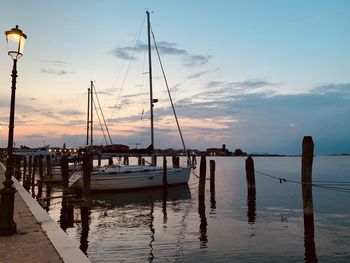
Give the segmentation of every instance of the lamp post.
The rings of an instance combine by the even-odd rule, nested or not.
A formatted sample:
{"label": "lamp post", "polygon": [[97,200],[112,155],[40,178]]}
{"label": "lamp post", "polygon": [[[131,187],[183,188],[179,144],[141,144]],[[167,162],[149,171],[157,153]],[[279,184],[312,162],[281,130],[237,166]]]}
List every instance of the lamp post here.
{"label": "lamp post", "polygon": [[19,58],[23,56],[23,52],[25,41],[27,37],[17,26],[10,30],[5,32],[8,49],[8,55],[10,55],[13,60],[11,95],[10,115],[9,122],[8,147],[7,161],[6,168],[5,176],[6,178],[4,182],[3,181],[4,188],[0,190],[1,197],[0,208],[0,235],[11,235],[16,233],[16,224],[13,220],[14,210],[14,196],[16,189],[12,186],[13,182],[11,178],[14,174],[13,145],[14,122],[15,108],[15,92],[16,88],[17,68],[17,62]]}

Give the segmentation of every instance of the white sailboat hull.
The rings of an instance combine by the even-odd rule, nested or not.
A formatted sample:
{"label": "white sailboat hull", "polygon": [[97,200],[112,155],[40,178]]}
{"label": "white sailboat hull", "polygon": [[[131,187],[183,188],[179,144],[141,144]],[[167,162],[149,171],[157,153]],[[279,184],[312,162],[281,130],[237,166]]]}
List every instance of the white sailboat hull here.
{"label": "white sailboat hull", "polygon": [[[114,190],[122,190],[146,188],[163,186],[163,167],[147,166],[140,166],[136,165],[134,166],[119,166],[108,169],[102,169],[92,172],[91,177],[91,191]],[[187,184],[190,176],[191,168],[167,168],[167,181],[168,185]],[[81,172],[79,173],[75,173],[69,178],[71,188],[82,189],[83,183],[83,177]]]}

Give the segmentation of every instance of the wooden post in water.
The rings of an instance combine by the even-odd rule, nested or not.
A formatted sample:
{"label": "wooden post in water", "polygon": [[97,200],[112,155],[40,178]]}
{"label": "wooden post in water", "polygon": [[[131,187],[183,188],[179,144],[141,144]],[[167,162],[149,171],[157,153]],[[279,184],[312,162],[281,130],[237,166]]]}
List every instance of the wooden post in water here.
{"label": "wooden post in water", "polygon": [[62,183],[63,195],[65,195],[68,191],[68,180],[69,178],[68,159],[66,155],[63,155],[61,158],[60,162],[61,168]]}
{"label": "wooden post in water", "polygon": [[33,166],[33,170],[31,180],[31,185],[32,189],[31,187],[32,197],[36,196],[35,195],[35,178],[37,163],[38,161],[37,156],[34,156]]}
{"label": "wooden post in water", "polygon": [[205,191],[206,171],[206,157],[204,153],[201,157],[200,166],[200,175],[198,193],[198,211],[200,219],[200,227],[199,225],[200,231],[200,238],[199,236],[201,248],[202,247],[206,246],[207,240],[208,242],[207,235],[207,222],[205,210],[206,209],[205,204]]}
{"label": "wooden post in water", "polygon": [[87,255],[88,243],[89,226],[90,218],[91,211],[89,207],[81,207],[81,224],[82,228],[81,230],[80,247],[79,247],[82,252]]}
{"label": "wooden post in water", "polygon": [[15,178],[19,181],[21,178],[21,156],[17,155],[13,155],[15,167]]}
{"label": "wooden post in water", "polygon": [[109,160],[108,165],[113,165],[113,158],[111,155],[108,160]]}
{"label": "wooden post in water", "polygon": [[90,196],[91,178],[92,159],[92,157],[90,153],[83,155],[83,187],[82,196],[85,201],[87,201],[88,200]]}
{"label": "wooden post in water", "polygon": [[43,156],[41,155],[38,156],[39,168],[38,166],[39,170],[39,174],[38,187],[38,192],[37,197],[40,198],[41,198],[42,194],[42,188],[44,179],[43,170]]}
{"label": "wooden post in water", "polygon": [[256,213],[256,196],[255,177],[254,162],[251,156],[248,156],[245,163],[246,169],[247,190],[247,200],[248,210],[247,214],[248,218],[248,223],[253,224],[255,223]]}
{"label": "wooden post in water", "polygon": [[100,168],[101,164],[101,153],[98,153],[98,165]]}
{"label": "wooden post in water", "polygon": [[47,175],[49,179],[52,179],[52,169],[51,160],[51,156],[49,155],[47,155],[46,158],[47,171],[46,175]]}
{"label": "wooden post in water", "polygon": [[166,156],[163,156],[163,186],[165,189],[168,185],[167,176],[167,163]]}
{"label": "wooden post in water", "polygon": [[215,160],[210,160],[210,194],[211,208],[216,208],[215,191]]}
{"label": "wooden post in water", "polygon": [[251,156],[249,156],[246,160],[245,165],[246,171],[246,175],[248,190],[253,189],[255,189],[255,177],[254,162]]}
{"label": "wooden post in water", "polygon": [[27,173],[27,160],[26,156],[24,156],[23,173],[23,186],[28,192],[30,188],[29,175]]}
{"label": "wooden post in water", "polygon": [[28,173],[26,177],[26,186],[24,188],[28,191],[29,191],[31,182],[32,174],[32,156],[29,156],[28,159]]}
{"label": "wooden post in water", "polygon": [[126,154],[124,157],[124,165],[129,165],[129,158]]}
{"label": "wooden post in water", "polygon": [[142,159],[141,155],[139,156],[138,157],[138,165],[142,165]]}
{"label": "wooden post in water", "polygon": [[199,186],[198,191],[199,189],[199,197],[204,199],[205,195],[205,190],[206,172],[206,157],[204,153],[201,157],[200,166],[200,171]]}
{"label": "wooden post in water", "polygon": [[155,166],[157,166],[157,156],[156,155],[152,155],[152,164]]}
{"label": "wooden post in water", "polygon": [[27,181],[26,180],[27,168],[27,159],[25,154],[23,157],[23,182]]}
{"label": "wooden post in water", "polygon": [[313,140],[311,136],[304,136],[302,144],[302,167],[301,171],[302,193],[303,203],[304,225],[304,235],[305,257],[305,262],[317,262],[315,247],[314,238],[314,219],[313,210],[312,187],[312,170],[314,150],[314,145]]}

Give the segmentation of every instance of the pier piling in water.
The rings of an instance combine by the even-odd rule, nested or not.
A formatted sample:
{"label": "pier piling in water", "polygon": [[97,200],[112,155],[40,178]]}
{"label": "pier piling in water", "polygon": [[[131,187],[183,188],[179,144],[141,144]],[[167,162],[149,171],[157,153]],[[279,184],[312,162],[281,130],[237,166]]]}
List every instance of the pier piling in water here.
{"label": "pier piling in water", "polygon": [[205,191],[206,171],[206,157],[204,153],[201,157],[200,166],[200,176],[199,180],[198,197],[198,211],[200,218],[200,237],[199,237],[201,244],[201,246],[205,246],[208,240],[207,237],[207,221],[205,211],[206,207],[205,206]]}
{"label": "pier piling in water", "polygon": [[199,194],[199,197],[204,199],[205,194],[205,190],[206,172],[206,157],[204,154],[201,156],[200,167],[200,171],[199,186],[198,190]]}
{"label": "pier piling in water", "polygon": [[34,156],[33,165],[33,170],[31,178],[31,189],[32,195],[34,198],[35,194],[35,177],[36,169],[38,161],[38,160],[37,156]]}
{"label": "pier piling in water", "polygon": [[92,155],[90,154],[85,154],[83,157],[83,185],[82,198],[86,201],[89,199],[90,195],[91,178],[92,162]]}
{"label": "pier piling in water", "polygon": [[52,171],[51,158],[48,154],[46,157],[47,173],[45,174],[49,177],[48,178],[52,179]]}
{"label": "pier piling in water", "polygon": [[108,160],[108,165],[113,165],[113,158],[111,155]]}
{"label": "pier piling in water", "polygon": [[21,178],[21,158],[22,160],[21,156],[17,155],[14,155],[13,158],[14,158],[15,170],[15,178],[18,180],[22,179]]}
{"label": "pier piling in water", "polygon": [[210,160],[210,196],[211,208],[216,208],[215,191],[215,160]]}
{"label": "pier piling in water", "polygon": [[63,155],[61,158],[60,163],[61,167],[62,185],[63,190],[63,194],[66,194],[68,191],[68,180],[69,176],[68,171],[68,160],[67,156]]}
{"label": "pier piling in water", "polygon": [[101,164],[101,153],[98,153],[98,165],[100,168]]}
{"label": "pier piling in water", "polygon": [[255,223],[256,213],[256,194],[255,179],[255,175],[254,162],[251,156],[248,156],[245,162],[246,173],[247,187],[247,200],[248,210],[247,214],[248,218],[248,222],[249,224],[253,224]]}
{"label": "pier piling in water", "polygon": [[245,162],[246,174],[247,184],[248,190],[255,189],[255,177],[254,162],[251,156],[248,156]]}
{"label": "pier piling in water", "polygon": [[40,198],[42,197],[42,192],[44,179],[43,166],[43,157],[44,156],[40,155],[38,157],[38,165],[39,175],[39,179],[37,181],[38,186],[38,190],[37,197]]}
{"label": "pier piling in water", "polygon": [[173,166],[175,168],[179,168],[180,167],[179,162],[179,156],[175,156],[175,154],[172,158]]}
{"label": "pier piling in water", "polygon": [[303,203],[304,225],[304,235],[305,257],[305,262],[317,262],[315,247],[314,238],[314,219],[313,210],[312,187],[312,170],[314,150],[314,145],[313,140],[311,136],[304,136],[302,144],[302,167],[301,171],[302,193]]}
{"label": "pier piling in water", "polygon": [[167,163],[166,156],[163,156],[163,186],[165,189],[168,185],[167,176]]}

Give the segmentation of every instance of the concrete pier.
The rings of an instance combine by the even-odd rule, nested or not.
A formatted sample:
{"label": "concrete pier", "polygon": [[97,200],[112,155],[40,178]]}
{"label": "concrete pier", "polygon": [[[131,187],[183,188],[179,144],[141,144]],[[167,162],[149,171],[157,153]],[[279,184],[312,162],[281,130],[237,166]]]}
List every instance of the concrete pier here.
{"label": "concrete pier", "polygon": [[[14,220],[17,225],[17,234],[9,236],[0,236],[0,262],[14,263],[21,262],[75,262],[91,262],[79,248],[79,244],[68,236],[59,226],[40,206],[20,184],[14,177],[11,178],[14,182],[13,186],[16,188],[14,210]],[[3,186],[2,183],[5,179],[5,167],[0,162],[0,190]]]}

